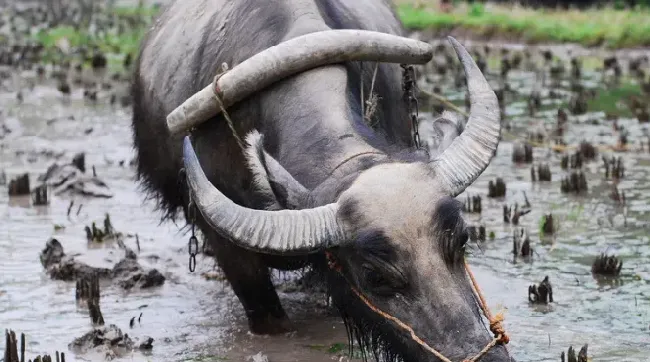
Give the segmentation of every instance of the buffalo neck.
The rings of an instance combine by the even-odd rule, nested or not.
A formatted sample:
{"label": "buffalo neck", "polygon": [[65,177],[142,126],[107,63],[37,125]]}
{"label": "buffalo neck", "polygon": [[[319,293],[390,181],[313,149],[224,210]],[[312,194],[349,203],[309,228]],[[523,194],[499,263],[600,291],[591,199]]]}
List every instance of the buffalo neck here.
{"label": "buffalo neck", "polygon": [[[317,203],[330,201],[337,195],[337,180],[347,179],[361,170],[366,169],[386,158],[386,154],[381,150],[369,144],[362,132],[373,133],[363,124],[360,116],[359,103],[349,91],[347,72],[345,66],[337,65],[324,67],[301,73],[277,84],[262,99],[262,109],[266,110],[263,116],[265,133],[272,136],[266,139],[267,150],[301,183],[309,190],[320,189]],[[324,183],[332,186],[323,187]]]}

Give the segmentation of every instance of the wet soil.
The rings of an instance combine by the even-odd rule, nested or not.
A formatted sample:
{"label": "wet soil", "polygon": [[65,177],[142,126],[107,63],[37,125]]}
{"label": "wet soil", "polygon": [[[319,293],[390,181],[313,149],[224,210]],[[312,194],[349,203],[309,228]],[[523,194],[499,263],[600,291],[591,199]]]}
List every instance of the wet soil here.
{"label": "wet soil", "polygon": [[[256,337],[246,334],[247,326],[240,305],[224,281],[206,279],[202,274],[213,271],[214,261],[199,254],[196,273],[188,272],[187,240],[180,228],[171,223],[160,225],[152,204],[144,202],[135,182],[133,168],[119,165],[120,161],[132,158],[128,110],[102,105],[86,105],[77,92],[68,105],[50,86],[36,86],[21,105],[16,105],[11,93],[3,94],[3,119],[15,119],[11,123],[17,126],[8,138],[1,140],[0,166],[10,178],[27,171],[34,180],[57,159],[40,155],[49,149],[63,153],[62,160],[82,151],[86,151],[86,164],[94,166],[115,194],[112,198],[94,198],[81,195],[51,196],[48,206],[33,206],[29,196],[9,198],[6,190],[0,194],[0,252],[4,257],[0,263],[0,326],[26,333],[29,353],[50,353],[55,350],[67,350],[68,343],[92,329],[86,310],[77,307],[74,302],[75,283],[68,278],[51,278],[38,259],[50,237],[57,238],[67,255],[93,268],[104,268],[108,273],[125,255],[116,242],[88,243],[84,227],[94,222],[100,224],[108,212],[116,230],[133,235],[123,241],[131,250],[138,250],[134,237],[137,232],[140,248],[137,261],[145,268],[159,270],[166,279],[163,286],[134,290],[106,281],[101,285],[101,308],[107,324],[114,324],[132,336],[150,335],[154,340],[151,356],[154,360],[182,360],[197,356],[242,357],[262,352],[270,356],[286,356],[286,350],[296,351],[296,356],[325,357],[324,353],[304,346],[343,342],[345,333],[337,319],[328,315],[321,297],[321,308],[298,293],[285,294],[287,306],[299,327],[294,336],[284,338]],[[96,356],[67,354],[67,360],[93,360]],[[71,200],[83,206],[77,215],[77,206],[67,215]],[[129,320],[141,313],[141,321],[130,329]],[[46,119],[59,115],[61,120],[47,124]],[[137,353],[128,360],[146,360]],[[87,136],[83,130],[92,126],[93,132]],[[288,350],[287,343],[296,347]]]}

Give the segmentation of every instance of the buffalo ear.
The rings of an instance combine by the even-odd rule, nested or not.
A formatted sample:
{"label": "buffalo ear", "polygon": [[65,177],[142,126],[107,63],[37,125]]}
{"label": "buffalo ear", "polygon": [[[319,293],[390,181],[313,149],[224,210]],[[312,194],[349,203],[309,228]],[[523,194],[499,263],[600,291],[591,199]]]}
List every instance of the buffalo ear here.
{"label": "buffalo ear", "polygon": [[248,144],[246,151],[246,155],[249,166],[254,176],[255,182],[261,192],[265,194],[272,202],[267,209],[299,209],[306,199],[309,191],[299,182],[276,160],[265,151],[263,147],[263,135],[254,129],[247,135],[246,140]]}
{"label": "buffalo ear", "polygon": [[465,121],[458,115],[449,111],[445,110],[442,115],[431,122],[431,136],[429,142],[429,146],[432,156],[442,154],[463,131],[465,127]]}

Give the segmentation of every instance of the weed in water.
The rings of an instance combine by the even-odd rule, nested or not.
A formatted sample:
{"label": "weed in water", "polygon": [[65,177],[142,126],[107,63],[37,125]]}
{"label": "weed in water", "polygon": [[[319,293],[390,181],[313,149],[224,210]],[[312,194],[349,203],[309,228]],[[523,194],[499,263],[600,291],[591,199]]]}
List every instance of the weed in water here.
{"label": "weed in water", "polygon": [[506,185],[502,178],[497,178],[496,181],[489,181],[488,188],[488,197],[492,198],[503,197],[505,196],[506,192]]}
{"label": "weed in water", "polygon": [[633,117],[634,115],[633,111],[625,103],[620,100],[630,99],[628,98],[642,95],[641,87],[637,84],[633,83],[621,83],[618,87],[600,90],[595,97],[587,102],[587,108],[588,112],[603,112],[609,115],[609,117]]}
{"label": "weed in water", "polygon": [[600,254],[594,261],[592,265],[592,274],[596,276],[619,276],[622,269],[623,262],[615,256],[611,256],[604,254]]}
{"label": "weed in water", "polygon": [[532,246],[531,240],[526,229],[521,227],[513,232],[513,255],[516,262],[517,257],[521,257],[526,260],[530,260],[533,256],[534,250]]}
{"label": "weed in water", "polygon": [[463,205],[463,212],[472,213],[476,213],[480,214],[482,211],[482,200],[480,196],[481,195],[475,195],[470,197],[468,193],[466,201]]}
{"label": "weed in water", "polygon": [[552,175],[550,170],[550,166],[547,164],[542,164],[537,166],[537,170],[536,171],[535,166],[531,166],[531,178],[532,182],[538,182],[536,181],[545,182],[550,182],[552,179]]}
{"label": "weed in water", "polygon": [[[586,343],[581,349],[576,357],[575,351],[572,346],[569,347],[568,354],[568,358],[567,362],[588,362],[589,360],[587,353],[588,347]],[[561,362],[565,362],[565,354],[563,351],[561,354]]]}
{"label": "weed in water", "polygon": [[519,206],[516,202],[514,206],[515,207],[511,206],[503,205],[503,218],[505,223],[510,223],[514,225],[518,225],[520,217],[525,215],[531,212],[531,208],[527,207],[520,210]]}
{"label": "weed in water", "polygon": [[533,285],[529,286],[528,293],[528,298],[530,303],[537,304],[547,304],[553,302],[553,289],[548,276],[546,276],[542,282],[538,285]]}
{"label": "weed in water", "polygon": [[515,163],[533,163],[533,146],[527,143],[516,142],[513,146],[512,161]]}
{"label": "weed in water", "polygon": [[578,172],[573,171],[569,176],[562,179],[561,184],[561,193],[571,193],[580,194],[585,192],[588,190],[588,186],[585,175],[582,171]]}
{"label": "weed in water", "polygon": [[552,213],[546,215],[544,215],[540,218],[539,229],[539,233],[541,237],[545,236],[549,236],[555,234],[556,230],[556,227],[554,222],[554,218]]}

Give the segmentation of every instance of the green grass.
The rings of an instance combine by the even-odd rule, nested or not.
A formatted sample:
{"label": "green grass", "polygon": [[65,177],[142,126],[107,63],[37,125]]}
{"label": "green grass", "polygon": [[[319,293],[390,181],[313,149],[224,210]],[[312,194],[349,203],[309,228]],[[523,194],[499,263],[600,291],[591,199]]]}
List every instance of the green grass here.
{"label": "green grass", "polygon": [[436,11],[434,7],[424,6],[416,7],[412,1],[399,1],[397,9],[401,19],[408,29],[417,30],[429,29],[436,31],[459,28],[468,30],[480,37],[500,36],[519,39],[528,43],[551,42],[567,42],[576,43],[586,46],[598,46],[603,45],[610,48],[618,48],[650,45],[650,10],[645,8],[630,10],[618,10],[610,8],[581,11],[573,10],[534,10],[515,6],[509,7],[504,6],[476,4],[472,5],[458,4],[451,13],[443,13]]}
{"label": "green grass", "polygon": [[[118,67],[129,53],[134,59],[137,54],[141,40],[145,34],[159,9],[155,7],[116,7],[106,14],[101,15],[113,18],[116,24],[122,24],[111,29],[102,29],[92,32],[88,28],[63,25],[41,30],[31,35],[33,40],[45,47],[44,61],[60,61],[62,56],[70,60],[70,55],[65,55],[61,50],[63,44],[67,44],[70,53],[75,54],[79,49],[84,48],[90,51],[98,50],[107,56],[109,63],[109,67]],[[87,64],[89,59],[78,59]]]}
{"label": "green grass", "polygon": [[588,102],[588,111],[591,112],[600,111],[617,116],[628,117],[634,116],[632,112],[626,104],[622,100],[628,99],[632,96],[642,97],[643,93],[639,85],[635,83],[624,83],[614,88],[600,90],[596,95],[596,97]]}
{"label": "green grass", "polygon": [[[397,0],[398,14],[408,29],[429,29],[437,31],[459,28],[466,29],[478,36],[486,38],[504,36],[530,43],[541,42],[570,42],[590,46],[603,45],[613,48],[650,45],[650,9],[629,10],[603,9],[598,10],[576,11],[533,10],[519,7],[509,7],[478,4],[470,5],[462,3],[457,4],[451,13],[439,13],[431,5],[436,0],[423,0],[425,6],[414,6],[414,0]],[[79,49],[98,50],[107,55],[110,68],[118,68],[128,53],[134,58],[137,54],[141,40],[160,8],[150,7],[115,7],[107,15],[123,25],[111,29],[92,32],[85,27],[59,26],[42,30],[32,35],[33,40],[45,46],[44,61],[60,61],[62,56],[70,60],[70,55],[61,54],[61,44],[68,44],[73,58]],[[88,59],[78,58],[83,62],[88,63]]]}

